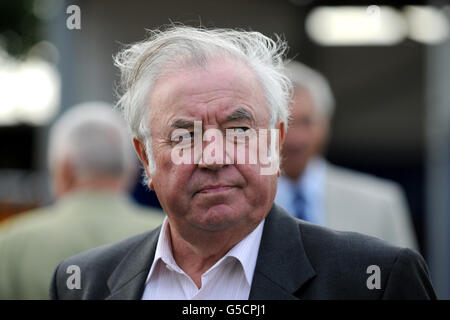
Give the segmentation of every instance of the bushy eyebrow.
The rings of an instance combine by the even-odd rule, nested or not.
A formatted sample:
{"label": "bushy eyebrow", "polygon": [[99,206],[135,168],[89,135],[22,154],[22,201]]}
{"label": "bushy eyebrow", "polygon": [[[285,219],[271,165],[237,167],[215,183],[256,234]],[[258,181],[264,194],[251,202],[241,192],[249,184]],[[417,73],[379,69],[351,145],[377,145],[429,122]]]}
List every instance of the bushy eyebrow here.
{"label": "bushy eyebrow", "polygon": [[173,122],[172,122],[171,126],[172,128],[183,129],[188,129],[194,127],[194,121],[187,120],[183,119],[178,119]]}
{"label": "bushy eyebrow", "polygon": [[231,113],[226,119],[226,121],[227,121],[246,120],[250,122],[254,122],[254,120],[251,114],[246,110],[242,108],[239,108]]}
{"label": "bushy eyebrow", "polygon": [[[229,122],[239,120],[245,120],[250,122],[253,123],[254,121],[253,117],[250,112],[242,108],[239,108],[231,113],[231,114],[227,116],[226,121],[227,122]],[[177,119],[171,123],[170,127],[177,129],[186,129],[193,128],[194,126],[194,121],[190,120],[182,119]]]}

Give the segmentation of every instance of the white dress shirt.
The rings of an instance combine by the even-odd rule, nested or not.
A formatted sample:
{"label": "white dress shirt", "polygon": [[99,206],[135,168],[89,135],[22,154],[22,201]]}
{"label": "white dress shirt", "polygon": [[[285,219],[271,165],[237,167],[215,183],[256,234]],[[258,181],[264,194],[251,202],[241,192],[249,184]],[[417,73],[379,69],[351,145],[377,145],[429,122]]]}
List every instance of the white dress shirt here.
{"label": "white dress shirt", "polygon": [[326,163],[324,159],[319,157],[310,160],[307,165],[302,175],[295,182],[281,174],[278,180],[277,195],[276,193],[275,203],[279,205],[289,213],[294,215],[295,209],[295,203],[294,201],[295,189],[302,190],[305,197],[305,212],[306,220],[313,223],[321,225],[327,225],[326,217],[324,205],[325,193],[326,167]]}
{"label": "white dress shirt", "polygon": [[142,300],[184,300],[188,299],[197,300],[248,300],[252,281],[264,225],[264,220],[248,235],[233,247],[232,249],[201,276],[201,288],[199,289],[194,282],[176,263],[172,253],[170,232],[168,226],[167,216],[163,223],[161,231],[159,236],[154,259],[147,278]]}

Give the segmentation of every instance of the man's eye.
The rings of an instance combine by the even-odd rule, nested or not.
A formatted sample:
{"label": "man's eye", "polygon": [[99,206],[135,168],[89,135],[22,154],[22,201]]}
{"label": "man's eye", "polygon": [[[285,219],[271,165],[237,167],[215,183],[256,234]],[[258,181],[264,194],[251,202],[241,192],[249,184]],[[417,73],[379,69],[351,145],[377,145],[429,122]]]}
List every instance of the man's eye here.
{"label": "man's eye", "polygon": [[244,133],[250,128],[244,127],[235,127],[231,129],[236,133]]}
{"label": "man's eye", "polygon": [[194,133],[195,132],[183,132],[185,133],[181,133],[173,135],[172,141],[176,143],[176,144],[180,144],[184,145],[189,144],[193,141]]}
{"label": "man's eye", "polygon": [[175,142],[176,141],[180,142],[184,140],[189,140],[193,138],[194,136],[194,132],[183,132],[185,133],[181,133],[177,135],[176,136]]}
{"label": "man's eye", "polygon": [[190,139],[194,137],[194,132],[188,132],[180,136],[180,142],[182,138],[184,140],[186,139]]}

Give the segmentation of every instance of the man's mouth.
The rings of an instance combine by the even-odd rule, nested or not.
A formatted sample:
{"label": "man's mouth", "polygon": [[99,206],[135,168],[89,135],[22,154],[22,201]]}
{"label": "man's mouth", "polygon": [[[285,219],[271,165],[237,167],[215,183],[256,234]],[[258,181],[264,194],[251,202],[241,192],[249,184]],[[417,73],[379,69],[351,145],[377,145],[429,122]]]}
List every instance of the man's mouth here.
{"label": "man's mouth", "polygon": [[200,189],[197,193],[217,193],[227,191],[235,187],[231,186],[232,185],[211,185],[209,186],[205,186]]}

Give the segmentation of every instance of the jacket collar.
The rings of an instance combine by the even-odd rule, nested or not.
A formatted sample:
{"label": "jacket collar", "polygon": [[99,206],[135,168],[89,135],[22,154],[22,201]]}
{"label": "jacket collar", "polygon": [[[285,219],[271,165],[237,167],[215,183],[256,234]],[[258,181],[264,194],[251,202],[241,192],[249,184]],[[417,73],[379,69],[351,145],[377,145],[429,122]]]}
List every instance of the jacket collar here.
{"label": "jacket collar", "polygon": [[158,237],[162,226],[146,234],[143,239],[139,242],[125,256],[112,273],[107,282],[108,287],[110,291],[110,295],[105,299],[120,300],[137,300],[141,299],[145,287],[145,283],[148,273],[153,261],[155,253]]}
{"label": "jacket collar", "polygon": [[[315,272],[308,259],[301,238],[299,222],[275,204],[270,211],[266,219],[250,292],[249,299],[265,300],[288,299],[297,299],[294,293],[300,289],[302,285],[315,276]],[[121,300],[132,299],[141,299],[145,286],[146,279],[154,258],[161,226],[146,235],[122,260],[110,276],[107,283],[111,293],[107,299],[117,299]]]}
{"label": "jacket collar", "polygon": [[266,219],[253,280],[249,299],[262,300],[298,299],[294,294],[310,279],[316,274],[309,260],[305,251],[300,232],[300,222],[277,205],[273,206]]}

